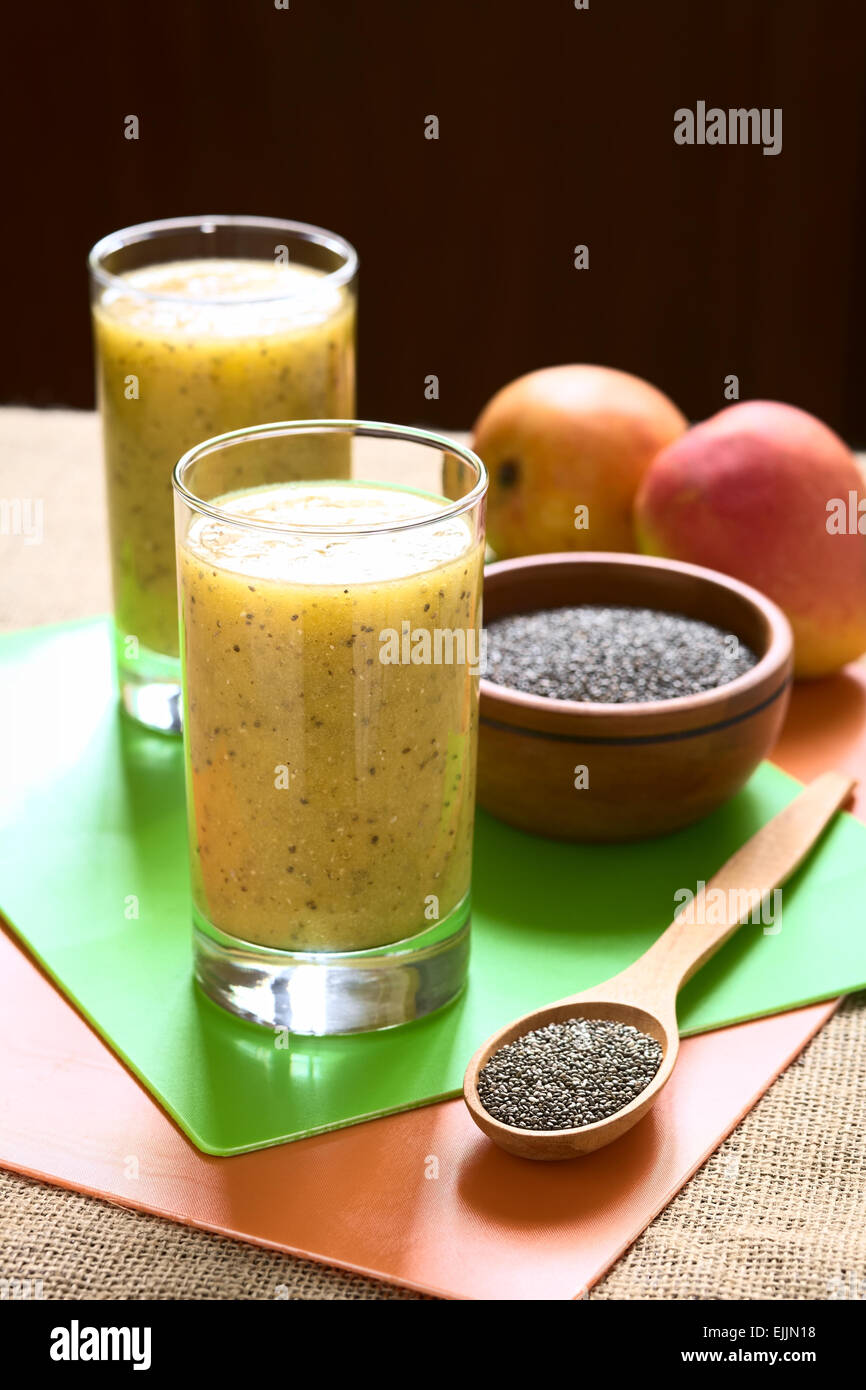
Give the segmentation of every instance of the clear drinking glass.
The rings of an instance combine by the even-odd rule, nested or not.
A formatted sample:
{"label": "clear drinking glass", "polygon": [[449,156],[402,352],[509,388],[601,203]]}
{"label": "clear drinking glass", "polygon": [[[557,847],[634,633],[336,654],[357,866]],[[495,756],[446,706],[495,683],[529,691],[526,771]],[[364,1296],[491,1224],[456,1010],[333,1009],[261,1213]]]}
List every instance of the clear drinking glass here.
{"label": "clear drinking glass", "polygon": [[179,455],[205,437],[261,421],[318,416],[343,417],[354,413],[357,258],[353,248],[339,236],[305,224],[265,218],[212,216],[153,222],[124,229],[99,241],[89,255],[99,405],[103,430],[113,573],[117,670],[122,703],[131,716],[148,726],[170,732],[180,730],[177,606],[170,473]]}
{"label": "clear drinking glass", "polygon": [[390,425],[350,421],[303,421],[258,426],[206,441],[179,460],[174,479],[196,977],[212,1000],[249,1019],[312,1035],[390,1027],[426,1014],[452,999],[464,983],[468,957],[486,474],[480,459],[447,438]]}

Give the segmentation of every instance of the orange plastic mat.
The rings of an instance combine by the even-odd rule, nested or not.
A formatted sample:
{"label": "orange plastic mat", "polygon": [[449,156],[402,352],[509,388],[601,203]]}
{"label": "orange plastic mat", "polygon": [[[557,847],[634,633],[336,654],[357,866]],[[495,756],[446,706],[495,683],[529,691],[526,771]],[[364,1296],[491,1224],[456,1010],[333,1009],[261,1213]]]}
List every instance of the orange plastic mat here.
{"label": "orange plastic mat", "polygon": [[[558,1165],[536,1165],[504,1155],[485,1141],[456,1100],[285,1146],[224,1160],[198,1153],[8,935],[0,934],[0,967],[5,999],[0,1027],[3,1106],[0,1112],[0,1164],[22,1172],[180,1221],[339,1265],[435,1294],[468,1299],[572,1299],[581,1296],[656,1215],[828,1017],[836,1005],[824,1004],[687,1039],[675,1075],[651,1115],[613,1147],[586,1158]],[[860,666],[839,677],[797,689],[776,759],[783,768],[805,780],[834,765],[866,778],[866,672]],[[859,787],[855,812],[866,820],[866,789]]]}

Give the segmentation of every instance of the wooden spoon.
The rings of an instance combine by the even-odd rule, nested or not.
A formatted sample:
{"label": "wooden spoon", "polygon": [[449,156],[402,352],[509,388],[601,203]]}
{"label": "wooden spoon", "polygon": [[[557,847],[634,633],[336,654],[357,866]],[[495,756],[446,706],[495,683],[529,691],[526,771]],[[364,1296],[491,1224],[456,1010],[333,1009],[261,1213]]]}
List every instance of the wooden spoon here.
{"label": "wooden spoon", "polygon": [[[563,1159],[590,1152],[616,1140],[647,1113],[672,1073],[679,1047],[675,999],[680,988],[728,939],[764,897],[783,884],[803,862],[833,816],[851,794],[856,782],[840,773],[828,772],[818,778],[735,853],[696,897],[688,912],[694,922],[681,921],[683,909],[657,941],[629,968],[604,983],[524,1015],[489,1038],[472,1058],[464,1078],[464,1098],[474,1121],[494,1142],[515,1155],[540,1160]],[[662,1062],[653,1080],[631,1103],[603,1120],[578,1128],[551,1131],[522,1129],[498,1121],[484,1109],[476,1089],[479,1073],[493,1054],[508,1043],[534,1029],[576,1017],[610,1019],[626,1023],[656,1039],[662,1047]],[[701,908],[708,894],[721,888],[728,911],[717,913],[725,919],[705,925]]]}

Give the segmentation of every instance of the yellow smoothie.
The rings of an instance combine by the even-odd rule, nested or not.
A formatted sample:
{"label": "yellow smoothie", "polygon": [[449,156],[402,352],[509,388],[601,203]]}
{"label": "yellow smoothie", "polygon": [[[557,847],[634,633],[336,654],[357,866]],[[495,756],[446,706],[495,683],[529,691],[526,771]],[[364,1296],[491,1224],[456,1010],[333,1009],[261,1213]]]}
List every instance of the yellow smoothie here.
{"label": "yellow smoothie", "polygon": [[[421,933],[447,917],[466,897],[470,884],[477,721],[477,655],[483,552],[466,516],[433,520],[426,526],[363,535],[243,528],[199,514],[179,540],[178,561],[186,699],[184,722],[194,897],[201,915],[226,934],[273,948],[344,951],[379,946]],[[239,518],[299,527],[373,526],[430,517],[443,500],[371,484],[333,481],[267,486],[221,498],[217,505]],[[461,652],[440,634],[464,632],[464,660],[434,659]],[[401,634],[401,656],[416,654],[404,663],[390,634]]]}
{"label": "yellow smoothie", "polygon": [[[120,638],[135,637],[142,649],[173,657],[178,651],[171,470],[184,451],[214,434],[263,422],[302,418],[347,418],[354,412],[354,296],[322,272],[299,264],[279,265],[269,261],[216,258],[165,263],[128,272],[113,287],[102,290],[94,307],[98,392],[103,424],[117,630]],[[303,466],[304,476],[348,477],[348,462],[335,439]]]}

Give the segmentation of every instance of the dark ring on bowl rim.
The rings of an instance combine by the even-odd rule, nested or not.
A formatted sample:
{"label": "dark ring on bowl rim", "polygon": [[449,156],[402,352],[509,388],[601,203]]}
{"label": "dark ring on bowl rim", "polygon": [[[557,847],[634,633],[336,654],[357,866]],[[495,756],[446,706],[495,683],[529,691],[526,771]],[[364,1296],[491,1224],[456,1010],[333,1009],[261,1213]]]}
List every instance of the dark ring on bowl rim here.
{"label": "dark ring on bowl rim", "polygon": [[[555,742],[588,745],[623,746],[637,746],[680,741],[721,731],[744,721],[767,708],[784,695],[794,679],[789,675],[771,695],[757,705],[721,721],[691,729],[671,731],[664,733],[628,736],[615,734],[610,737],[594,735],[577,735],[537,729],[527,726],[508,723],[481,715],[479,719],[480,726]],[[664,703],[675,705],[676,699]],[[724,685],[714,689],[724,690]],[[500,686],[503,690],[512,688]]]}

